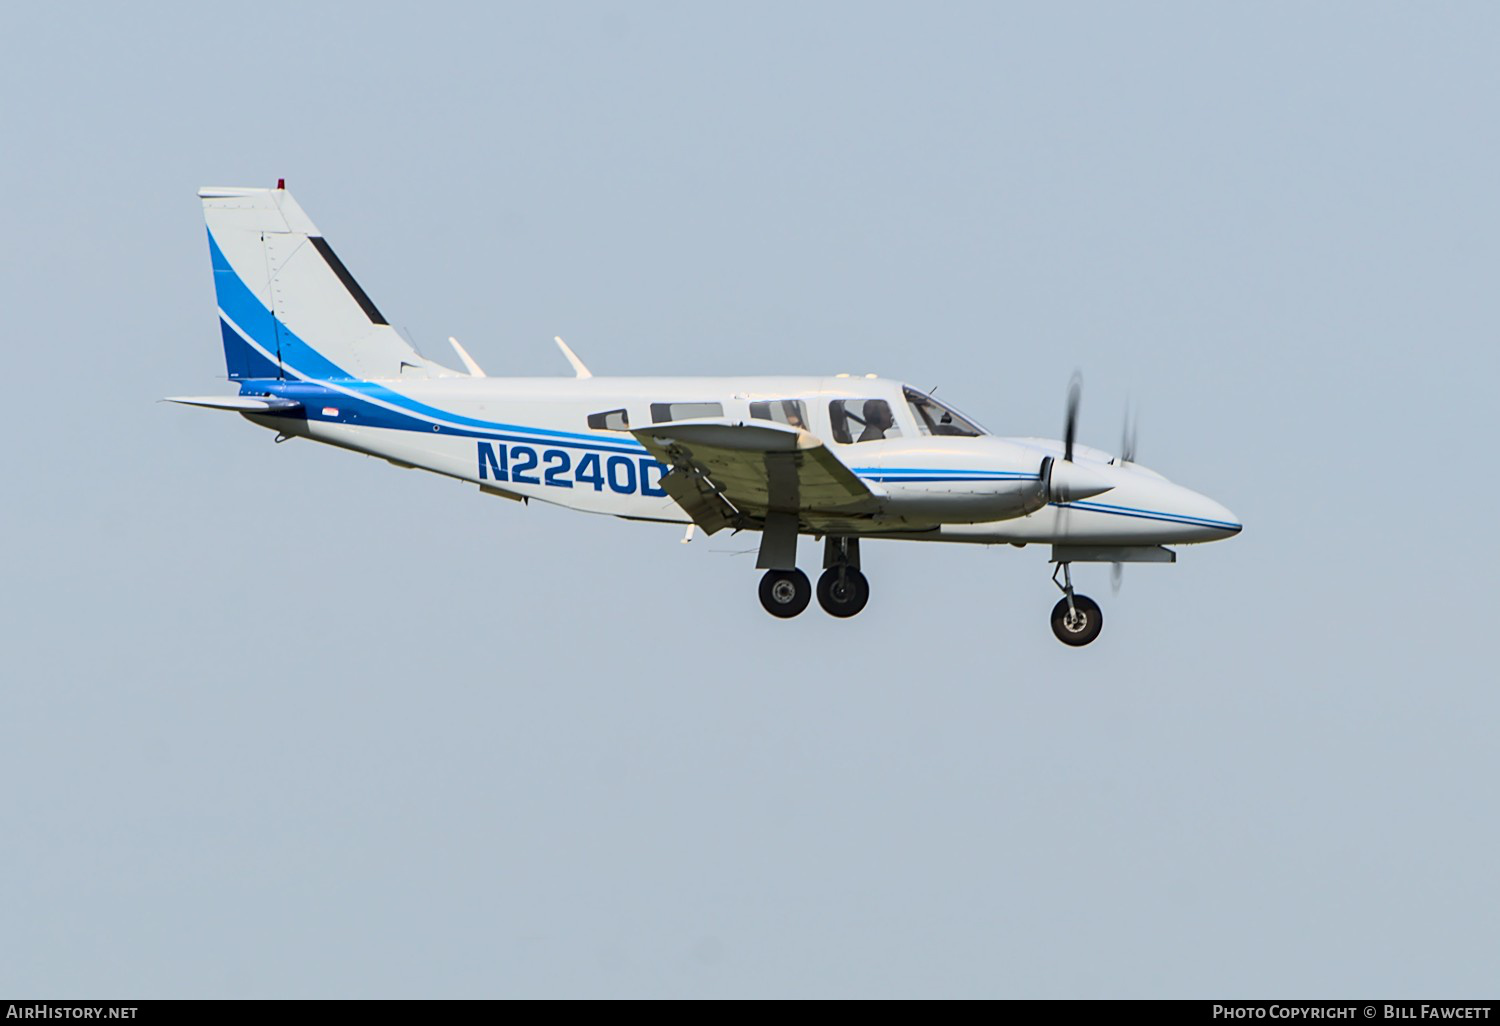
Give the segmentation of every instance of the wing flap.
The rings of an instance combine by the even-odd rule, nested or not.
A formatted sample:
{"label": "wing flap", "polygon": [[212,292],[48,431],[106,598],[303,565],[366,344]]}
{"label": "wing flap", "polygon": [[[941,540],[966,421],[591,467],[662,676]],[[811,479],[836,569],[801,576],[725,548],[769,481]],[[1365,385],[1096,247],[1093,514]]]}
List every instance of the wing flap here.
{"label": "wing flap", "polygon": [[878,505],[878,496],[815,436],[807,431],[773,422],[748,423],[717,420],[694,420],[651,425],[631,433],[670,469],[661,485],[698,524],[710,533],[725,526],[748,526],[746,519],[761,519],[771,513],[872,513]]}

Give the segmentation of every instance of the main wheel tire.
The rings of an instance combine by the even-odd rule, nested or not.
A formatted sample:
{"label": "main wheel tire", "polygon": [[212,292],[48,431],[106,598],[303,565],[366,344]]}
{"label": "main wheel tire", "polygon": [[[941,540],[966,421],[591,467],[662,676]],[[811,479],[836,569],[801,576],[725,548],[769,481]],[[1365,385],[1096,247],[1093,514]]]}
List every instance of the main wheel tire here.
{"label": "main wheel tire", "polygon": [[842,572],[844,581],[840,582],[840,570],[832,567],[823,573],[818,583],[817,592],[819,603],[828,614],[842,618],[852,617],[862,611],[869,599],[869,583],[860,570],[846,566]]}
{"label": "main wheel tire", "polygon": [[801,570],[770,570],[763,576],[759,589],[760,599],[765,610],[778,618],[790,618],[799,615],[809,604],[812,594],[811,582]]}
{"label": "main wheel tire", "polygon": [[1098,604],[1086,596],[1074,594],[1073,605],[1076,614],[1071,611],[1066,597],[1059,601],[1051,613],[1052,628],[1059,641],[1071,646],[1084,646],[1095,640],[1102,630],[1102,613]]}

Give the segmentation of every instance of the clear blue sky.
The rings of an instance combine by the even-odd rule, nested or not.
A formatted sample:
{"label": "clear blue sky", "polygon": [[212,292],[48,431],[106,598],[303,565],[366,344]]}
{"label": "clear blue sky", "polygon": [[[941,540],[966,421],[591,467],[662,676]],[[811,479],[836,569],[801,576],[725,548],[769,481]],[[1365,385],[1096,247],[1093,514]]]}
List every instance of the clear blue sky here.
{"label": "clear blue sky", "polygon": [[[1494,473],[1500,15],[1492,4],[613,4],[336,6],[266,2],[239,8],[24,5],[8,12],[0,46],[5,238],[0,270],[8,369],[0,590],[0,993],[65,996],[952,995],[1037,996],[1494,996],[1497,886]],[[549,338],[562,333],[598,373],[881,373],[932,388],[1001,433],[1056,435],[1069,374],[1086,373],[1081,440],[1114,448],[1127,397],[1142,410],[1141,461],[1224,502],[1248,524],[1242,537],[1131,572],[1113,597],[1104,567],[1079,571],[1107,617],[1100,642],[1073,652],[1051,638],[1045,552],[874,543],[864,557],[875,595],[857,620],[772,621],[755,600],[752,544],[500,502],[467,487],[156,402],[161,395],[225,391],[197,186],[268,185],[283,176],[385,313],[439,359],[454,333],[492,374],[566,374]]]}

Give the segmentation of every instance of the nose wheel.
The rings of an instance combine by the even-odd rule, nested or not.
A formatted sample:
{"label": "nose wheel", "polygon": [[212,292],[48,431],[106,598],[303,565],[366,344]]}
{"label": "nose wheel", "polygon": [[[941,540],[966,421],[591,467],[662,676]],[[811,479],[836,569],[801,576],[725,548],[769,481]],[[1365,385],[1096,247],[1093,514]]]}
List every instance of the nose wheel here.
{"label": "nose wheel", "polygon": [[1061,599],[1054,607],[1051,614],[1051,623],[1054,634],[1063,643],[1072,646],[1081,646],[1089,644],[1098,637],[1102,629],[1102,614],[1099,605],[1087,596],[1073,595],[1071,609],[1068,598]]}
{"label": "nose wheel", "polygon": [[[1087,645],[1096,639],[1102,631],[1102,612],[1098,604],[1089,597],[1075,593],[1071,581],[1070,564],[1059,563],[1052,580],[1063,591],[1064,597],[1052,608],[1051,623],[1054,634],[1062,643],[1076,647]],[[1058,569],[1063,573],[1065,583],[1057,583]]]}

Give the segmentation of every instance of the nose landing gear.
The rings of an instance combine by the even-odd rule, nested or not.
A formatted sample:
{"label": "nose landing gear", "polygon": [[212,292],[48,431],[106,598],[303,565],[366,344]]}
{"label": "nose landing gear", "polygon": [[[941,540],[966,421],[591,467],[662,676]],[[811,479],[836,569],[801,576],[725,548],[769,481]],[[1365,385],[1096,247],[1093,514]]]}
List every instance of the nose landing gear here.
{"label": "nose landing gear", "polygon": [[[1054,607],[1051,614],[1051,623],[1054,634],[1062,643],[1076,647],[1087,645],[1098,637],[1102,629],[1102,611],[1096,602],[1087,596],[1075,593],[1071,580],[1070,563],[1059,562],[1051,580],[1064,592],[1064,597]],[[1063,573],[1065,583],[1057,583],[1058,571]]]}

